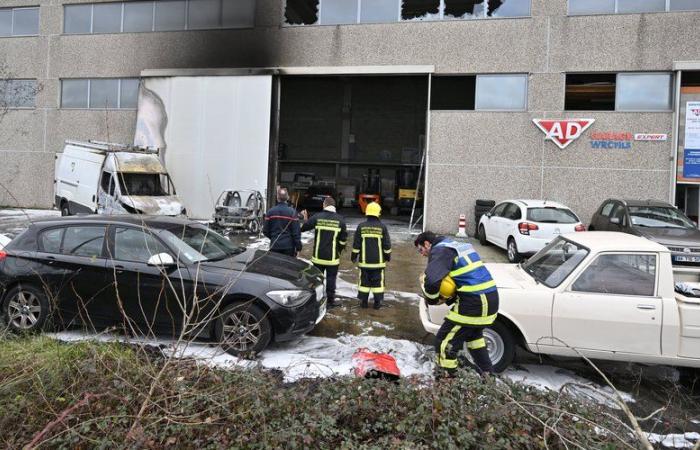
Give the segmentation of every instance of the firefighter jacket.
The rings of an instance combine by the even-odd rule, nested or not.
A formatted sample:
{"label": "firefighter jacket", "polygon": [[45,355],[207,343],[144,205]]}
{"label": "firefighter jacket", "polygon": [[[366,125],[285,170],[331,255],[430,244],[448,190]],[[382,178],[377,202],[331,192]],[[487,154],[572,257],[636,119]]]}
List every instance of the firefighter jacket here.
{"label": "firefighter jacket", "polygon": [[346,224],[343,217],[335,211],[335,207],[328,207],[322,211],[312,216],[309,220],[305,222],[301,228],[302,232],[314,229],[315,233],[314,249],[311,260],[314,264],[329,266],[336,266],[340,264],[340,253],[346,248],[347,236]]}
{"label": "firefighter jacket", "polygon": [[490,325],[495,319],[498,306],[497,300],[491,301],[492,293],[497,292],[496,283],[471,244],[455,242],[440,236],[432,246],[429,257],[429,261],[425,271],[425,279],[422,287],[424,296],[429,303],[435,303],[439,297],[440,286],[444,277],[449,276],[454,280],[459,298],[452,307],[446,318],[455,322],[466,325]]}
{"label": "firefighter jacket", "polygon": [[389,234],[386,227],[378,218],[370,216],[367,220],[359,225],[355,231],[351,258],[353,262],[357,262],[359,268],[370,269],[380,269],[386,267],[386,262],[390,261],[391,257],[391,243]]}
{"label": "firefighter jacket", "polygon": [[302,247],[299,220],[296,211],[284,201],[271,208],[267,213],[263,226],[263,234],[271,240],[270,249],[274,251],[277,250],[290,250],[301,251]]}

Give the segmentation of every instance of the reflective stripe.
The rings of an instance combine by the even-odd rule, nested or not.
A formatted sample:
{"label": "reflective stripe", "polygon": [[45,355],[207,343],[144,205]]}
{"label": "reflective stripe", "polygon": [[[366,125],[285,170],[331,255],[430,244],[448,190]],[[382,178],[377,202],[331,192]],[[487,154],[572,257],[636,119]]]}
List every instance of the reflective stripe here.
{"label": "reflective stripe", "polygon": [[362,273],[361,270],[358,279],[358,291],[365,293],[385,293],[384,276],[384,271],[381,272],[380,286],[376,287],[367,287],[362,285]]}
{"label": "reflective stripe", "polygon": [[481,316],[484,317],[488,315],[488,301],[486,297],[486,295],[482,294],[480,296],[482,304],[482,311]]}
{"label": "reflective stripe", "polygon": [[361,251],[358,249],[354,249],[353,247],[352,252],[353,253],[358,253]]}
{"label": "reflective stripe", "polygon": [[340,259],[330,260],[325,260],[320,258],[312,257],[311,259],[312,263],[329,266],[336,266],[340,264]]}
{"label": "reflective stripe", "polygon": [[389,250],[383,250],[384,253],[391,253],[392,251],[392,249],[387,249]]}
{"label": "reflective stripe", "polygon": [[424,297],[428,298],[429,299],[437,299],[439,296],[439,291],[434,294],[431,294],[426,291],[425,288],[424,283],[421,287]]}
{"label": "reflective stripe", "polygon": [[361,286],[362,285],[358,285],[358,291],[364,293],[370,293],[370,288]]}
{"label": "reflective stripe", "polygon": [[342,246],[345,246],[347,242],[345,241],[338,241],[338,244]]}
{"label": "reflective stripe", "polygon": [[452,271],[450,272],[450,276],[453,278],[458,276],[472,271],[484,266],[484,264],[481,260],[476,262],[472,263],[471,264]]}
{"label": "reflective stripe", "polygon": [[457,290],[460,292],[475,292],[488,289],[496,286],[495,280],[490,280],[490,281],[482,283],[475,285],[466,285],[460,286]]}
{"label": "reflective stripe", "polygon": [[384,268],[386,267],[386,263],[378,263],[374,264],[366,263],[360,263],[359,262],[358,267],[362,268],[366,268],[370,269],[375,268]]}
{"label": "reflective stripe", "polygon": [[495,320],[498,314],[497,313],[489,316],[482,316],[478,317],[474,316],[465,316],[458,313],[454,311],[450,310],[444,319],[446,319],[459,324],[466,325],[484,326],[491,325]]}
{"label": "reflective stripe", "polygon": [[440,353],[438,356],[438,360],[437,362],[438,366],[449,369],[457,368],[458,364],[457,359],[449,359],[446,354],[447,347],[461,327],[460,325],[455,325],[443,340],[440,346]]}
{"label": "reflective stripe", "polygon": [[467,348],[470,349],[478,349],[486,347],[486,343],[484,338],[481,338],[476,340],[470,341],[467,342]]}

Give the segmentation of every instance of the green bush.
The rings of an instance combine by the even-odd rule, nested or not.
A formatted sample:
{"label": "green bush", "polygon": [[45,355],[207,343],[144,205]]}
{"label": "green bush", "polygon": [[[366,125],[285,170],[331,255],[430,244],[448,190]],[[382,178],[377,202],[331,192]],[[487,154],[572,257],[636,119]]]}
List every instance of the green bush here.
{"label": "green bush", "polygon": [[404,379],[399,382],[347,378],[333,379],[309,379],[284,384],[280,375],[272,371],[214,369],[191,361],[169,361],[154,353],[126,345],[89,343],[65,344],[43,337],[0,340],[0,439],[0,446],[20,449],[37,437],[42,448],[261,448],[563,448],[574,443],[585,448],[615,448],[631,438],[628,429],[600,406],[577,403],[568,398],[497,380],[483,382],[475,374],[464,372],[458,378],[434,383],[418,379]]}

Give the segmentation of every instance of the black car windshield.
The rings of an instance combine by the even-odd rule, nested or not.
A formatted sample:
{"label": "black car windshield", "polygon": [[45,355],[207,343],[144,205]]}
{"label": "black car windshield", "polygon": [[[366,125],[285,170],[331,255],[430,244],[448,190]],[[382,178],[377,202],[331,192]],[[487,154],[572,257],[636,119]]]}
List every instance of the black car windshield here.
{"label": "black car windshield", "polygon": [[164,230],[160,233],[161,237],[177,251],[179,255],[183,257],[191,263],[206,261],[221,260],[243,252],[245,249],[234,245],[231,241],[203,226],[187,225],[181,228],[180,227]]}
{"label": "black car windshield", "polygon": [[120,187],[122,195],[131,196],[164,196],[171,195],[162,187],[161,178],[165,176],[155,173],[119,173],[118,178],[120,183]]}
{"label": "black car windshield", "polygon": [[551,288],[559,286],[585,258],[589,254],[589,250],[582,246],[559,236],[531,258],[522,266],[525,271],[537,281]]}
{"label": "black car windshield", "polygon": [[633,225],[644,227],[663,228],[682,228],[693,229],[697,226],[678,209],[672,207],[646,206],[629,206],[630,219]]}
{"label": "black car windshield", "polygon": [[571,224],[579,222],[578,217],[570,210],[565,208],[547,207],[540,207],[536,208],[528,208],[527,213],[527,220],[534,222],[547,223]]}

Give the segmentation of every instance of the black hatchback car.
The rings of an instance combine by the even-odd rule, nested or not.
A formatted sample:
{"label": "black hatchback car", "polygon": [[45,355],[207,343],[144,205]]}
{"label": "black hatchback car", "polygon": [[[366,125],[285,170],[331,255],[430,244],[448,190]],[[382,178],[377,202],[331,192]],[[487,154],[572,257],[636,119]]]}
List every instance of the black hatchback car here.
{"label": "black hatchback car", "polygon": [[677,208],[665,202],[653,200],[634,200],[606,199],[593,216],[588,231],[619,231],[647,238],[667,247],[671,251],[673,264],[680,265],[700,265],[700,231],[695,223],[686,216]]}
{"label": "black hatchback car", "polygon": [[177,218],[134,216],[83,216],[59,218],[35,222],[0,252],[0,305],[7,324],[15,331],[39,331],[51,324],[69,325],[81,322],[91,328],[120,325],[135,333],[212,338],[230,353],[239,355],[259,352],[272,341],[286,341],[311,330],[324,316],[326,308],[322,275],[316,268],[299,260],[278,254],[236,247],[230,241],[199,223]]}

